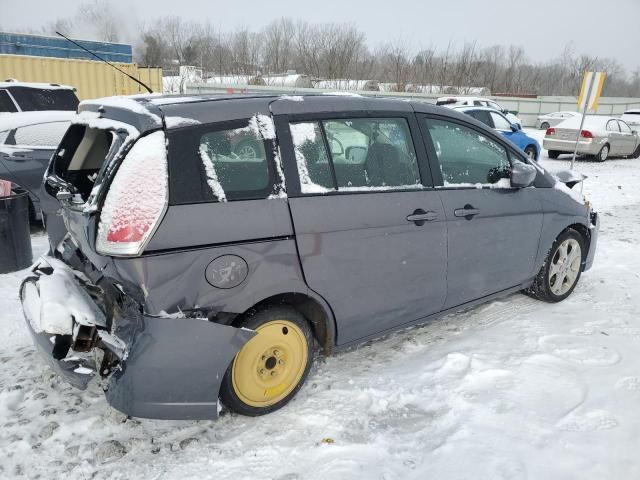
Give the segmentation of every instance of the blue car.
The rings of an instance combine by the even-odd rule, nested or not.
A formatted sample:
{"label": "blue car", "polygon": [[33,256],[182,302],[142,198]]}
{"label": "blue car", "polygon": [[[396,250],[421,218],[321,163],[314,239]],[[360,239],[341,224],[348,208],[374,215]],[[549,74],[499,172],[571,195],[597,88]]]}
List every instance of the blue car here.
{"label": "blue car", "polygon": [[529,158],[537,161],[540,155],[541,147],[537,141],[523,132],[520,125],[513,124],[507,119],[505,115],[491,108],[483,107],[459,107],[455,109],[469,115],[488,126],[498,131],[526,153]]}

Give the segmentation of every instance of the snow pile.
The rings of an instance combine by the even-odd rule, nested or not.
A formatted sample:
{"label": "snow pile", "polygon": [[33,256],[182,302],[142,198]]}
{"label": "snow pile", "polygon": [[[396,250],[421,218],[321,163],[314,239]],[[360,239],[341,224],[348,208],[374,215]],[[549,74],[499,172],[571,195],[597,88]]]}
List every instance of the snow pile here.
{"label": "snow pile", "polygon": [[141,238],[152,229],[166,208],[168,181],[165,135],[163,131],[156,131],[138,140],[133,146],[121,164],[112,182],[102,209],[98,232],[98,244],[104,246],[109,242],[118,242],[124,247],[129,243],[139,243]]}

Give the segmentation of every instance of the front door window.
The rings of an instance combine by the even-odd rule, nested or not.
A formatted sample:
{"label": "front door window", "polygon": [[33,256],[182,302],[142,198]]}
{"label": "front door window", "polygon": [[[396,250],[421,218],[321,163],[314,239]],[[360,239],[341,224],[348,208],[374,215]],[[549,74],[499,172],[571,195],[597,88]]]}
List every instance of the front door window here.
{"label": "front door window", "polygon": [[442,120],[428,119],[427,125],[441,170],[444,186],[489,186],[510,187],[510,168],[509,157],[506,148],[475,130],[456,123]]}

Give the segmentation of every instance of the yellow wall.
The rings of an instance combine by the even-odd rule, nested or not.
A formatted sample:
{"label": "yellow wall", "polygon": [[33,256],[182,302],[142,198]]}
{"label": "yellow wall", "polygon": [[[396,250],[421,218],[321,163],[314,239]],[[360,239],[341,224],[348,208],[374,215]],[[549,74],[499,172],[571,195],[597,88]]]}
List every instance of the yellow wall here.
{"label": "yellow wall", "polygon": [[[14,55],[0,55],[0,81],[11,78],[21,81],[30,82],[59,83],[75,87],[80,100],[116,95],[124,95],[146,93],[145,89],[132,80],[103,62],[86,60]],[[135,64],[119,63],[113,63],[119,68],[144,82],[155,92],[162,93],[162,69],[153,67],[139,67]]]}

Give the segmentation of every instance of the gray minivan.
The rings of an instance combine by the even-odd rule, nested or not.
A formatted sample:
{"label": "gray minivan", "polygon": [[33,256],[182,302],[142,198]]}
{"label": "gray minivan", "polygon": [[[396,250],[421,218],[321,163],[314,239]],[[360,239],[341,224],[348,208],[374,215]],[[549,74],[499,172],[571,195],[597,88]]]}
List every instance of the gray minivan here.
{"label": "gray minivan", "polygon": [[[563,183],[530,160],[513,144],[473,118],[450,109],[420,103],[340,95],[277,96],[226,96],[113,98],[84,102],[51,161],[45,182],[47,191],[59,200],[67,234],[50,255],[39,259],[20,290],[27,326],[52,368],[77,387],[84,388],[93,377],[101,377],[109,404],[130,416],[187,419],[216,418],[221,401],[230,411],[259,416],[284,406],[302,386],[318,349],[326,355],[410,324],[424,323],[447,313],[520,290],[549,303],[564,300],[574,289],[582,272],[592,265],[598,235],[598,216],[574,189],[575,175]],[[251,140],[251,153],[233,146]]]}

